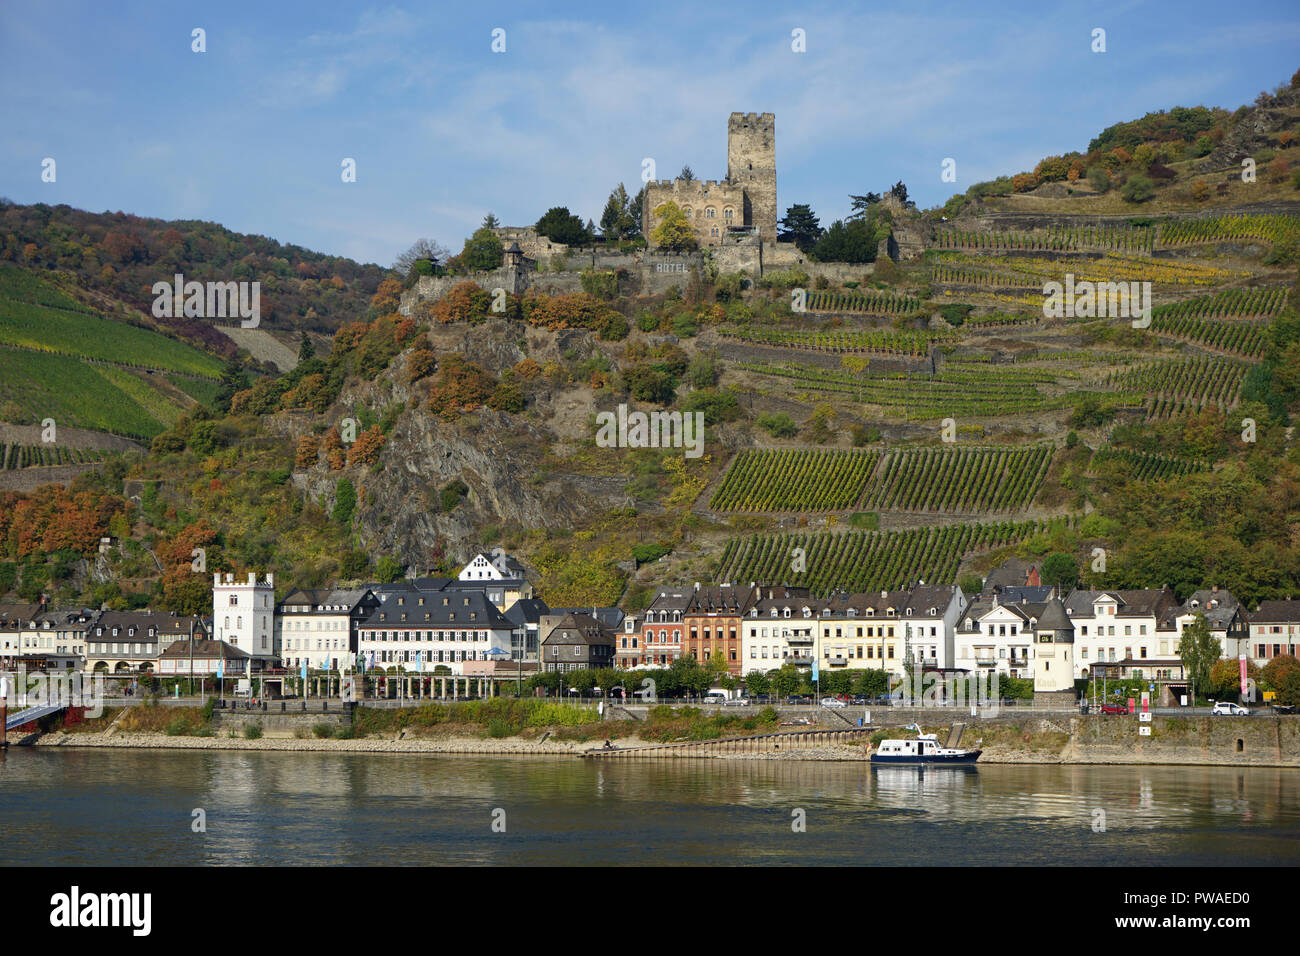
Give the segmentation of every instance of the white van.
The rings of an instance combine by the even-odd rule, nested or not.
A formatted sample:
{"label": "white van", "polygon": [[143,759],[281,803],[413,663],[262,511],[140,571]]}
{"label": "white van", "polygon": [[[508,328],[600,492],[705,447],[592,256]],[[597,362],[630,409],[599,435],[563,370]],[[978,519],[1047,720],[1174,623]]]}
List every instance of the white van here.
{"label": "white van", "polygon": [[704,697],[704,703],[712,705],[722,705],[726,703],[729,698],[729,694],[724,690],[709,690]]}

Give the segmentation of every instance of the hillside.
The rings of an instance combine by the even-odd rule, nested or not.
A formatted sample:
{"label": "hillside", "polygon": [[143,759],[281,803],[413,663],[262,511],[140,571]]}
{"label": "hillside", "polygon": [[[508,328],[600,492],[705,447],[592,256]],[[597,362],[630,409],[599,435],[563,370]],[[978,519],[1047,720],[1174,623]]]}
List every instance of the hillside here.
{"label": "hillside", "polygon": [[[292,370],[260,379],[241,378],[156,332],[103,321],[27,273],[0,272],[0,359],[33,383],[11,390],[9,413],[32,420],[59,401],[69,423],[94,428],[96,407],[129,408],[149,453],[111,454],[67,491],[0,497],[0,591],[58,588],[64,596],[131,604],[154,594],[175,611],[201,607],[206,585],[190,571],[191,548],[206,547],[208,567],[271,569],[287,587],[451,569],[475,551],[501,545],[533,568],[551,604],[642,603],[657,583],[776,580],[824,591],[975,577],[1007,555],[1071,555],[1084,582],[1105,587],[1228,587],[1248,601],[1300,592],[1300,534],[1295,523],[1300,475],[1290,421],[1300,402],[1300,195],[1286,165],[1300,118],[1294,86],[1237,111],[1171,112],[1102,131],[1086,153],[1047,158],[1030,179],[973,190],[938,210],[894,213],[894,232],[919,237],[919,255],[858,266],[841,281],[791,270],[741,277],[706,267],[664,294],[620,294],[616,276],[581,293],[509,296],[504,314],[470,281],[402,316],[397,281],[382,282],[337,331],[327,358],[305,352]],[[707,428],[703,454],[598,445],[595,415],[619,407],[702,413]],[[1098,315],[1079,300],[1045,310],[1046,287],[1149,282],[1151,314]],[[63,528],[70,512],[95,514],[87,531],[120,539],[112,553],[93,557]],[[1256,191],[1207,187],[1240,166],[1240,149],[1262,158]],[[206,382],[202,406],[161,387]],[[791,309],[796,289],[808,289],[806,312]],[[1151,195],[1128,184],[1149,178]]]}

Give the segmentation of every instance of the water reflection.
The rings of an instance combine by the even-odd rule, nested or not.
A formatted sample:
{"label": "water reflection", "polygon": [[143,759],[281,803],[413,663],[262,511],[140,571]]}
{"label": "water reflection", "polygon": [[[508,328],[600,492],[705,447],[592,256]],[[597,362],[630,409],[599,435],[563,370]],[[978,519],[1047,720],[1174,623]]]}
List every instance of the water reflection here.
{"label": "water reflection", "polygon": [[[917,767],[783,761],[581,761],[570,758],[508,759],[374,754],[33,750],[21,747],[0,761],[0,861],[9,864],[445,864],[884,864],[1184,864],[1300,862],[1300,771],[1266,768],[1039,766]],[[192,832],[192,809],[206,810],[207,833]],[[493,832],[493,811],[504,811],[506,832]],[[798,813],[807,821],[804,833],[791,826]]]}

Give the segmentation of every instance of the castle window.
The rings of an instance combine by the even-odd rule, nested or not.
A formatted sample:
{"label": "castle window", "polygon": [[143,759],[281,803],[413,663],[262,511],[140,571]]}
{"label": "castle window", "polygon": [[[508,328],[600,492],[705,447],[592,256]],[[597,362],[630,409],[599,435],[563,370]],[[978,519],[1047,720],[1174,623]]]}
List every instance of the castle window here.
{"label": "castle window", "polygon": [[707,207],[705,213],[706,218],[715,218],[716,214],[716,211],[714,207]]}
{"label": "castle window", "polygon": [[719,234],[719,230],[716,226],[711,228],[711,236],[716,238]]}
{"label": "castle window", "polygon": [[692,214],[692,208],[689,206],[685,206],[682,210],[684,215],[689,218]]}
{"label": "castle window", "polygon": [[730,207],[724,208],[724,219],[729,220],[734,219],[734,210]]}

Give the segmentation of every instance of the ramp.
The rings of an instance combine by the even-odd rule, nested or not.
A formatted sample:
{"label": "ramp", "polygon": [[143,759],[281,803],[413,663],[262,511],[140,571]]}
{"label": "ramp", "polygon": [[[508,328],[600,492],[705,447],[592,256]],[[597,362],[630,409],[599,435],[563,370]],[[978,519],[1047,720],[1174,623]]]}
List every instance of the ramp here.
{"label": "ramp", "polygon": [[66,704],[52,704],[32,707],[7,715],[5,730],[11,730],[53,714],[65,709]]}
{"label": "ramp", "polygon": [[945,746],[948,748],[956,748],[959,744],[966,725],[964,722],[958,722],[951,725],[949,735]]}

